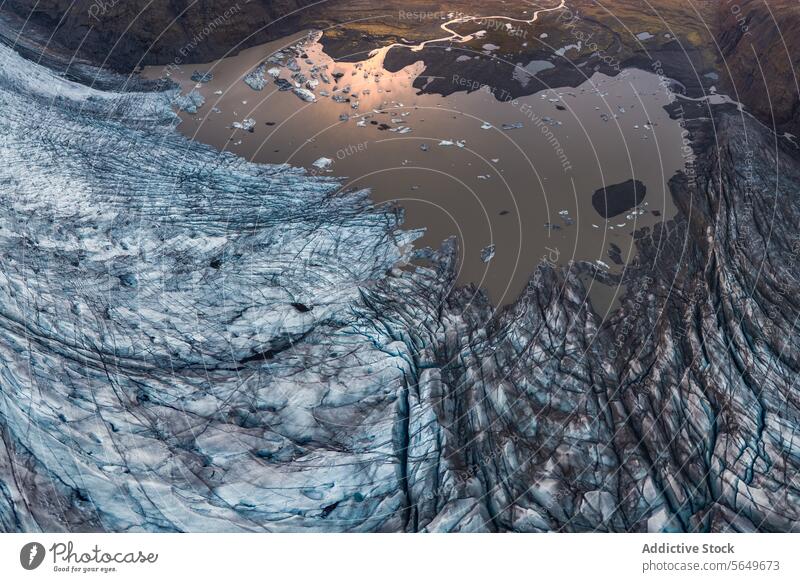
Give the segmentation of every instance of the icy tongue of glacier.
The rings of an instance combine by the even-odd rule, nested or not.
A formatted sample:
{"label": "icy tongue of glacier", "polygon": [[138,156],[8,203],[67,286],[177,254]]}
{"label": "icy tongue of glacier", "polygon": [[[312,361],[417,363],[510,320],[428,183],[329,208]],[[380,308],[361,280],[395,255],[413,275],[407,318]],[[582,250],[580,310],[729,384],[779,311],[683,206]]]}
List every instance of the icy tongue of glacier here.
{"label": "icy tongue of glacier", "polygon": [[335,195],[339,184],[287,167],[265,167],[189,142],[173,130],[172,93],[106,93],[64,80],[0,44],[0,177],[2,204],[0,215],[0,418],[5,446],[0,455],[0,530],[276,530],[315,527],[327,507],[369,496],[333,525],[319,521],[325,529],[372,529],[391,519],[403,500],[398,493],[399,470],[391,437],[394,394],[407,363],[400,357],[387,357],[353,311],[362,289],[401,259],[412,235],[396,231],[396,215],[371,210],[365,193]]}

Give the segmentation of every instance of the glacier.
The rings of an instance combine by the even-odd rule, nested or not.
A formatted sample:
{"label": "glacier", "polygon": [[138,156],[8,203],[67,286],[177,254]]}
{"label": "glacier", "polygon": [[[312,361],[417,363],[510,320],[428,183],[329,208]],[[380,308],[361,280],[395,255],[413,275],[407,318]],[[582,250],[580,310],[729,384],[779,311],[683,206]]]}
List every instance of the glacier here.
{"label": "glacier", "polygon": [[[583,274],[600,277],[588,263],[557,267],[544,259],[516,304],[497,312],[478,289],[456,287],[457,250],[451,240],[437,250],[414,250],[417,232],[403,230],[401,210],[373,207],[366,191],[339,193],[340,183],[287,166],[263,166],[188,140],[175,131],[174,88],[137,90],[106,80],[95,89],[67,78],[0,43],[0,430],[0,531],[213,532],[320,531],[800,531],[797,299],[800,205],[794,194],[800,177],[797,155],[754,122],[725,107],[692,122],[699,181],[675,177],[670,185],[681,212],[675,220],[639,237],[640,259],[620,281],[630,289],[613,318],[604,322],[587,303]],[[424,254],[431,266],[408,267],[411,260]],[[745,158],[757,171],[743,172]]]}

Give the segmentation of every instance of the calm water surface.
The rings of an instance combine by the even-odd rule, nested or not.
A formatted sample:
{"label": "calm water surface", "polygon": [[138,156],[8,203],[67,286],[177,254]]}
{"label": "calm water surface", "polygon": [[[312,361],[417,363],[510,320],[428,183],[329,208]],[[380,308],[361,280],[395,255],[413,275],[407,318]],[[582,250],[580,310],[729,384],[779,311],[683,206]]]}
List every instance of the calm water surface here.
{"label": "calm water surface", "polygon": [[[422,60],[392,75],[382,67],[387,48],[358,63],[335,62],[323,50],[318,34],[302,34],[240,52],[237,56],[210,63],[188,64],[171,74],[185,92],[195,89],[207,99],[196,114],[181,113],[180,131],[189,137],[260,163],[286,163],[307,168],[312,173],[341,177],[344,189],[369,188],[376,203],[397,203],[406,210],[405,228],[426,230],[418,245],[438,247],[445,238],[456,236],[461,249],[460,283],[483,287],[497,306],[513,302],[543,257],[565,264],[572,260],[588,260],[617,274],[625,267],[609,259],[608,250],[616,245],[625,264],[634,257],[632,232],[672,217],[675,211],[666,183],[683,166],[681,126],[664,112],[669,98],[656,75],[633,69],[613,78],[594,72],[579,88],[555,88],[511,101],[489,87],[447,96],[420,93],[411,86],[426,70]],[[605,220],[592,208],[591,195],[602,186],[625,182],[633,177],[647,186],[645,202],[627,213]],[[265,70],[277,67],[280,77],[292,83],[308,80],[317,101],[308,103],[290,91],[280,91],[269,73],[265,71],[266,86],[257,92],[242,79],[271,57],[284,65],[294,56],[298,71],[268,61]],[[598,289],[595,300],[607,307],[616,301],[617,289]],[[522,84],[526,75],[549,67],[538,60],[514,73]],[[190,78],[195,70],[214,74],[211,82],[197,83]],[[255,120],[253,132],[234,128],[232,124]],[[164,68],[156,67],[144,71],[147,77],[161,77]],[[463,52],[462,60],[487,55],[453,47]],[[470,80],[455,76],[453,83],[472,86]]]}

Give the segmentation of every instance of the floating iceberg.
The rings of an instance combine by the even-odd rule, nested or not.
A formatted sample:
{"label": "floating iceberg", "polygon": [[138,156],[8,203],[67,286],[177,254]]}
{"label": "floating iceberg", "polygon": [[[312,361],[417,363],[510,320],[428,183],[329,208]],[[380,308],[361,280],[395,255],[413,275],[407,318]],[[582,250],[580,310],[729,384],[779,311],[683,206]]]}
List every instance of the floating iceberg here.
{"label": "floating iceberg", "polygon": [[203,72],[195,70],[191,76],[191,80],[198,83],[207,83],[213,80],[214,76],[211,72]]}
{"label": "floating iceberg", "polygon": [[484,263],[488,263],[494,258],[496,251],[496,244],[491,244],[481,249],[481,259]]}
{"label": "floating iceberg", "polygon": [[265,76],[267,69],[267,63],[262,63],[262,64],[245,76],[243,80],[250,88],[256,91],[260,91],[263,90],[267,83]]}
{"label": "floating iceberg", "polygon": [[173,102],[180,110],[194,115],[205,103],[205,98],[196,90],[191,90],[188,94],[182,95],[178,95]]}
{"label": "floating iceberg", "polygon": [[240,122],[233,122],[232,127],[238,129],[244,130],[253,133],[256,125],[256,120],[252,118],[247,118]]}
{"label": "floating iceberg", "polygon": [[308,102],[316,102],[316,97],[314,93],[306,89],[296,87],[292,89],[294,94],[302,100]]}
{"label": "floating iceberg", "polygon": [[315,161],[312,165],[319,169],[327,169],[333,162],[332,158],[322,157]]}

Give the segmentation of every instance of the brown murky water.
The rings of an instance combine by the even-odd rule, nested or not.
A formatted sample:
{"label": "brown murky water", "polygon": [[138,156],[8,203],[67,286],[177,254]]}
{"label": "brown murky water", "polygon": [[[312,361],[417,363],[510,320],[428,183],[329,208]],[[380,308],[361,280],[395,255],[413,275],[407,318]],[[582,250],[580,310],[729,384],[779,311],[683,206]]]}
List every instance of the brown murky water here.
{"label": "brown murky water", "polygon": [[[510,303],[518,296],[544,255],[563,264],[573,260],[588,260],[617,273],[625,268],[609,259],[608,250],[615,243],[625,263],[633,257],[632,232],[673,216],[675,212],[666,183],[682,167],[680,126],[663,111],[668,98],[656,75],[634,69],[614,78],[594,73],[578,88],[556,88],[512,101],[504,101],[489,88],[447,96],[420,94],[411,85],[426,69],[421,61],[391,75],[382,68],[384,49],[361,63],[336,63],[329,58],[315,39],[302,34],[254,48],[214,63],[185,65],[171,76],[186,91],[196,88],[207,100],[195,115],[181,113],[180,131],[187,136],[262,163],[285,163],[308,168],[311,172],[341,177],[345,189],[369,188],[376,203],[398,203],[406,209],[405,229],[426,229],[417,245],[438,247],[445,238],[457,236],[461,251],[460,282],[483,286],[497,306]],[[316,102],[305,102],[290,91],[280,91],[268,73],[266,86],[258,92],[243,82],[243,77],[276,52],[292,45],[305,38],[296,60],[304,77],[317,76]],[[606,220],[593,209],[590,198],[597,189],[634,178],[647,186],[646,201],[628,213]],[[614,303],[618,290],[605,288],[596,294],[604,309]],[[195,70],[214,73],[213,81],[199,85],[189,79]],[[231,126],[246,119],[256,120],[252,133]],[[160,77],[164,69],[154,67],[145,71],[147,77]],[[324,156],[331,164],[321,170],[312,164]],[[292,81],[292,72],[280,66],[280,77]],[[548,66],[538,61],[527,66],[529,71]],[[334,102],[335,94],[351,101]],[[337,83],[332,73],[342,73]]]}

